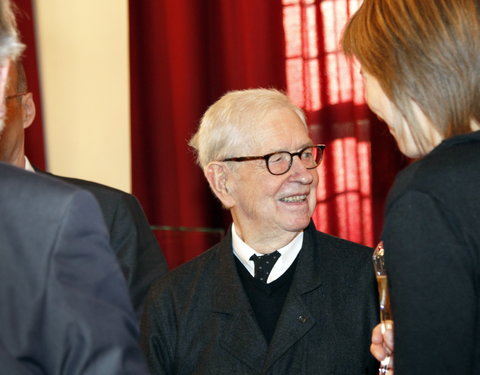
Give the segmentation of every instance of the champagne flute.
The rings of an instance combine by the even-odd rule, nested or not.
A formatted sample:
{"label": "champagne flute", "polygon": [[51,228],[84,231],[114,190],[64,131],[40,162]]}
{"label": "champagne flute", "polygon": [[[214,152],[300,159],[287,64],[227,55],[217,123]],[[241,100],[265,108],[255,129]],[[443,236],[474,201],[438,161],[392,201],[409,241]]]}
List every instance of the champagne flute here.
{"label": "champagne flute", "polygon": [[[391,308],[389,295],[387,274],[385,264],[384,255],[385,249],[384,251],[383,241],[380,241],[373,253],[373,263],[378,287],[380,311],[380,317],[382,334],[384,334],[388,326],[391,327],[393,321],[392,318]],[[391,356],[391,354],[387,348],[387,355],[381,362],[379,370],[379,375],[387,374]]]}

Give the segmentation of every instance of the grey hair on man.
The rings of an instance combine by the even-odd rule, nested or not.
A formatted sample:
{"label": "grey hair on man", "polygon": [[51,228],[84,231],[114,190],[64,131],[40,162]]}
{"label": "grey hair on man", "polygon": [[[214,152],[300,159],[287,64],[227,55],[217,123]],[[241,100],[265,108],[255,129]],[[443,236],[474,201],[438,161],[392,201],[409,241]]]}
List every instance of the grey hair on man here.
{"label": "grey hair on man", "polygon": [[24,45],[19,40],[15,19],[10,0],[1,0],[0,3],[0,64],[2,64],[8,59],[16,59],[20,55],[24,48]]}
{"label": "grey hair on man", "polygon": [[254,89],[230,91],[224,95],[206,111],[201,120],[199,129],[190,141],[189,145],[196,150],[198,163],[203,170],[210,162],[233,156],[232,152],[241,150],[245,152],[255,146],[255,141],[259,139],[259,129],[255,127],[268,114],[277,109],[291,109],[299,118],[307,130],[307,126],[304,112],[298,107],[282,92],[275,89],[258,88]]}

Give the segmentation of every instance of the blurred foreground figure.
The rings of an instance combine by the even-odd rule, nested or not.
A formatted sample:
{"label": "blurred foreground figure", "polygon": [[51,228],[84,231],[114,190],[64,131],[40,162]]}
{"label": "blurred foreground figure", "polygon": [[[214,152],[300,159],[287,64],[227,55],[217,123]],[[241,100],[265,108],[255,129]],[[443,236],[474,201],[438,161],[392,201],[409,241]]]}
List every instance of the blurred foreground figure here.
{"label": "blurred foreground figure", "polygon": [[[109,232],[111,246],[115,253],[128,285],[131,300],[138,317],[140,317],[144,299],[152,282],[167,272],[167,263],[142,209],[137,199],[131,194],[97,183],[81,179],[64,177],[48,174],[48,175],[69,183],[91,192],[98,201]],[[10,67],[6,90],[6,116],[4,129],[0,138],[0,161],[8,163],[33,172],[45,173],[34,168],[26,157],[24,149],[25,130],[33,123],[36,113],[32,92],[28,92],[27,80],[23,66],[20,61],[14,61]]]}
{"label": "blurred foreground figure", "polygon": [[[89,193],[66,184],[0,163],[0,373],[5,374],[63,374],[67,375],[104,374],[147,374],[137,342],[138,331],[135,316],[129,301],[125,282],[108,242],[108,235],[97,203]],[[4,126],[5,106],[5,87],[9,66],[24,47],[18,42],[14,18],[8,0],[0,0],[0,136]]]}
{"label": "blurred foreground figure", "polygon": [[[344,51],[359,60],[365,81],[367,102],[371,109],[386,122],[400,149],[406,156],[419,159],[399,174],[389,196],[386,208],[383,235],[395,327],[394,342],[396,375],[435,374],[480,374],[480,295],[479,286],[480,264],[480,118],[480,4],[478,0],[365,0],[346,28],[342,42]],[[372,349],[380,360],[383,353],[376,329]]]}

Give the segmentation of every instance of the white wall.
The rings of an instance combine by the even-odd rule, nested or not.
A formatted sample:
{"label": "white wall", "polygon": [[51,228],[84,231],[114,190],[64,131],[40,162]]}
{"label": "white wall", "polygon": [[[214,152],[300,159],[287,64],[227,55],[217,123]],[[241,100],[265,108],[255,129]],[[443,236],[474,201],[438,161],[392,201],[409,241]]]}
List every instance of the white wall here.
{"label": "white wall", "polygon": [[127,191],[131,190],[129,79],[128,50],[128,0],[34,0],[40,80],[41,84],[48,170],[57,174],[82,178],[103,183]]}

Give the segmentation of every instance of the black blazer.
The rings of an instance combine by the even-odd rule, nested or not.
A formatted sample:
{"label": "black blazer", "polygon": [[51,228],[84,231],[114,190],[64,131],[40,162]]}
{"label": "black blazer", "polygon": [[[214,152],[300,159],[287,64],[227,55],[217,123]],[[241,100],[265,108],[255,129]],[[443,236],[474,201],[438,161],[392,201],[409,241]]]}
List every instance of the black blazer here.
{"label": "black blazer", "polygon": [[140,317],[144,299],[151,284],[162,275],[167,272],[168,268],[165,258],[153,233],[138,200],[131,194],[101,184],[80,179],[63,177],[40,171],[40,172],[74,185],[91,192],[97,200],[102,211],[110,236],[110,243],[116,255],[123,273],[127,281],[129,292],[134,308]]}
{"label": "black blazer", "polygon": [[438,375],[480,374],[480,131],[472,133],[453,137],[444,141],[423,158],[412,164],[398,175],[387,202],[383,236],[395,326],[395,375],[433,374]]}
{"label": "black blazer", "polygon": [[319,374],[339,374],[350,375],[378,373],[378,365],[369,352],[371,330],[378,321],[376,285],[371,259],[372,249],[318,232],[312,224],[305,231],[304,240],[291,286],[271,342],[268,346],[258,326],[236,269],[231,241],[231,233],[220,243],[205,253],[172,271],[153,285],[146,302],[141,327],[142,343],[152,374],[200,375],[205,374],[276,374]]}
{"label": "black blazer", "polygon": [[90,193],[61,182],[0,163],[0,373],[5,374],[66,374],[70,375],[129,374],[146,374],[146,368],[137,343],[138,337],[137,320],[129,301],[125,282],[108,242],[108,235],[97,203]]}

